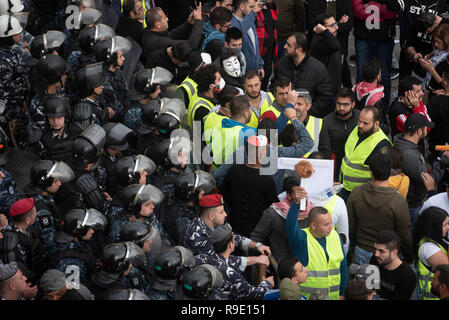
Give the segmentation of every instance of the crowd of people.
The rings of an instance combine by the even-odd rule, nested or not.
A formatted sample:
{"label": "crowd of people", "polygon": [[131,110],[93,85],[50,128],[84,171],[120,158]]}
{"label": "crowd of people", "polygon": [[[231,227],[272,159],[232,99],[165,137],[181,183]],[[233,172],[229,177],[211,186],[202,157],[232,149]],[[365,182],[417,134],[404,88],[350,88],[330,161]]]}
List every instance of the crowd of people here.
{"label": "crowd of people", "polygon": [[[444,110],[449,110],[449,24],[447,0],[394,1],[332,0],[204,0],[0,0],[0,274],[0,296],[2,300],[417,300],[449,300],[449,121]],[[333,188],[322,197],[309,194],[296,171],[278,168],[278,157],[315,162],[333,160]],[[349,57],[349,34],[354,33],[355,58]],[[399,63],[393,54],[396,38],[400,46]],[[356,65],[356,78],[351,78],[351,58]],[[391,82],[399,73],[397,93]]]}

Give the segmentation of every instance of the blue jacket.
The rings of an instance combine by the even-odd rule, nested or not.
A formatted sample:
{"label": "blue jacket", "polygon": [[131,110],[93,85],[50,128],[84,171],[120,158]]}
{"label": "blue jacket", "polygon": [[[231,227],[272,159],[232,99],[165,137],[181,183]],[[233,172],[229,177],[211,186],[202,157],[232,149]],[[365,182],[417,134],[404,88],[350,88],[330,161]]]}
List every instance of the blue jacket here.
{"label": "blue jacket", "polygon": [[[245,56],[246,60],[246,70],[257,70],[263,68],[264,63],[259,53],[259,44],[256,27],[254,22],[257,14],[253,11],[249,14],[241,21],[234,16],[233,17],[231,26],[237,28],[242,31],[243,35],[242,44],[242,52]],[[255,50],[248,32],[250,28],[253,30],[255,38]]]}
{"label": "blue jacket", "polygon": [[202,45],[201,50],[202,51],[204,51],[207,44],[211,41],[217,39],[224,43],[225,39],[225,33],[221,32],[216,29],[211,25],[210,21],[208,21],[204,26],[203,34],[205,38]]}

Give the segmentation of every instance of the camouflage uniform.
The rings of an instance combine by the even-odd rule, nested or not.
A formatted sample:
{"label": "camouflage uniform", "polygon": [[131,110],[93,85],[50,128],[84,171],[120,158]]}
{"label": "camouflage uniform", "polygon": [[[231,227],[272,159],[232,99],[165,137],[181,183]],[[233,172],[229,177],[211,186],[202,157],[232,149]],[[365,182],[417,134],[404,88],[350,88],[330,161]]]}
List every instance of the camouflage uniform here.
{"label": "camouflage uniform", "polygon": [[123,119],[123,124],[129,128],[133,130],[137,130],[140,126],[142,122],[143,113],[141,109],[142,104],[140,102],[136,101],[132,101],[130,106],[125,113]]}
{"label": "camouflage uniform", "polygon": [[0,100],[3,100],[6,106],[4,115],[5,115],[8,122],[14,119],[20,120],[20,126],[17,133],[18,143],[24,146],[28,137],[30,128],[29,127],[30,123],[28,113],[23,111],[26,100],[27,90],[26,86],[27,84],[27,70],[22,59],[22,53],[19,47],[15,45],[10,48],[4,47],[0,47]]}
{"label": "camouflage uniform", "polygon": [[9,209],[13,203],[19,200],[19,196],[17,190],[17,186],[10,173],[4,168],[0,167],[0,170],[5,174],[4,178],[0,179],[0,213],[4,214],[9,218]]}
{"label": "camouflage uniform", "polygon": [[215,254],[214,258],[210,259],[209,263],[219,269],[223,276],[224,282],[221,288],[217,289],[222,292],[222,296],[227,298],[230,300],[244,299],[257,300],[262,300],[267,290],[272,289],[272,285],[267,281],[262,281],[257,287],[250,284],[248,282],[239,271],[231,267],[223,256]]}
{"label": "camouflage uniform", "polygon": [[59,270],[68,276],[73,272],[69,266],[73,266],[79,271],[80,283],[86,286],[95,267],[95,260],[92,254],[90,246],[87,241],[74,242],[67,239],[62,241],[56,238],[52,259],[52,268]]}
{"label": "camouflage uniform", "polygon": [[[182,245],[187,248],[190,249],[198,261],[199,259],[203,265],[210,262],[209,261],[216,253],[210,240],[213,229],[209,228],[199,217],[193,220],[186,232],[184,238]],[[231,255],[229,261],[229,265],[236,269],[245,270],[247,263],[247,258]],[[247,251],[251,240],[245,237],[235,234],[234,238],[236,247],[240,247],[242,250]]]}
{"label": "camouflage uniform", "polygon": [[115,114],[112,120],[115,121],[120,121],[122,118],[127,106],[127,95],[128,87],[124,78],[120,70],[116,70],[115,72],[111,72],[111,71],[107,69],[103,72],[107,80],[104,84],[103,94],[101,96],[104,102],[104,105],[111,107],[115,112]]}

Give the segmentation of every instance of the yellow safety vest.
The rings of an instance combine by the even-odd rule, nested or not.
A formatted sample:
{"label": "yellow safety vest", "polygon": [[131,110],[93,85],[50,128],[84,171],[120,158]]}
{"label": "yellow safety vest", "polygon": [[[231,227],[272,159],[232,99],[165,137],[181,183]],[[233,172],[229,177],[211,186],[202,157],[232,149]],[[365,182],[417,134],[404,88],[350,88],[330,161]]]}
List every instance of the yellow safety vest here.
{"label": "yellow safety vest", "polygon": [[440,299],[431,292],[432,280],[434,276],[434,273],[428,270],[426,266],[424,265],[419,257],[419,253],[424,242],[434,242],[447,256],[447,251],[444,247],[432,240],[427,238],[422,238],[419,243],[418,256],[417,266],[418,276],[419,292],[423,292],[423,300],[438,300]]}
{"label": "yellow safety vest", "polygon": [[[145,17],[147,10],[146,3],[145,5],[145,0],[140,0],[142,3],[142,5],[144,9],[144,28],[146,28],[147,27]],[[123,8],[124,0],[121,0],[121,11],[123,14]],[[111,4],[112,4],[112,0],[111,0]]]}
{"label": "yellow safety vest", "polygon": [[356,145],[359,139],[358,134],[358,127],[356,126],[351,133],[348,138],[345,145],[345,156],[342,161],[341,166],[341,182],[346,190],[351,191],[356,187],[368,182],[371,181],[371,178],[369,166],[364,164],[365,161],[380,141],[387,139],[391,143],[388,138],[381,129],[364,140],[355,148]]}
{"label": "yellow safety vest", "polygon": [[240,131],[246,127],[242,124],[229,128],[223,128],[222,123],[213,129],[211,136],[211,145],[214,163],[213,165],[214,171],[220,165],[224,163],[227,158],[232,155],[239,146]]}
{"label": "yellow safety vest", "polygon": [[337,196],[339,195],[333,195],[330,199],[323,207],[328,211],[332,218],[335,207],[336,201],[336,200],[341,197]]}
{"label": "yellow safety vest", "polygon": [[228,117],[221,115],[214,111],[211,111],[207,116],[203,118],[204,126],[204,135],[206,144],[209,144],[211,139],[212,132],[216,126],[221,125],[223,119]]}
{"label": "yellow safety vest", "polygon": [[250,122],[247,125],[250,127],[257,128],[259,122],[259,118],[267,111],[273,111],[273,113],[277,116],[275,117],[279,117],[280,113],[276,108],[272,107],[272,102],[273,104],[274,99],[271,93],[268,93],[266,98],[262,103],[261,107],[260,108],[260,117],[255,113],[253,109],[252,110],[252,114]]}
{"label": "yellow safety vest", "polygon": [[214,104],[208,100],[204,98],[199,97],[196,93],[190,101],[188,108],[188,120],[187,118],[188,126],[189,128],[193,129],[193,121],[195,117],[195,114],[199,107],[202,106],[206,107],[210,112],[214,106]]}
{"label": "yellow safety vest", "polygon": [[197,83],[189,77],[186,77],[182,83],[177,87],[179,88],[183,87],[188,96],[188,100],[187,107],[188,107],[192,98],[197,92]]}
{"label": "yellow safety vest", "polygon": [[300,285],[302,290],[302,294],[308,299],[312,293],[319,289],[324,290],[329,295],[332,300],[338,300],[340,293],[340,284],[341,280],[340,267],[341,262],[344,258],[340,237],[333,228],[330,234],[326,238],[326,249],[329,257],[329,261],[327,261],[325,252],[323,248],[320,244],[310,232],[309,227],[304,229],[307,235],[307,243],[309,260],[306,267],[308,270],[308,277],[306,282]]}
{"label": "yellow safety vest", "polygon": [[311,116],[310,115],[307,123],[306,128],[314,143],[313,148],[307,153],[306,153],[305,157],[308,158],[311,153],[317,151],[318,151],[319,140],[319,136],[321,131],[323,120],[322,118],[318,118]]}

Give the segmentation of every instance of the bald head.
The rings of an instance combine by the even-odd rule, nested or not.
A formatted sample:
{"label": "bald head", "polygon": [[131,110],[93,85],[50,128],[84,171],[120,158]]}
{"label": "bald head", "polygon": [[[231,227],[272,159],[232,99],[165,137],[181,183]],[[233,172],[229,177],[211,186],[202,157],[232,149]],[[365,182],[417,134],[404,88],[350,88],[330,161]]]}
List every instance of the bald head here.
{"label": "bald head", "polygon": [[309,223],[312,222],[317,222],[320,215],[323,215],[328,214],[328,210],[327,209],[323,207],[318,206],[311,209],[308,216]]}

